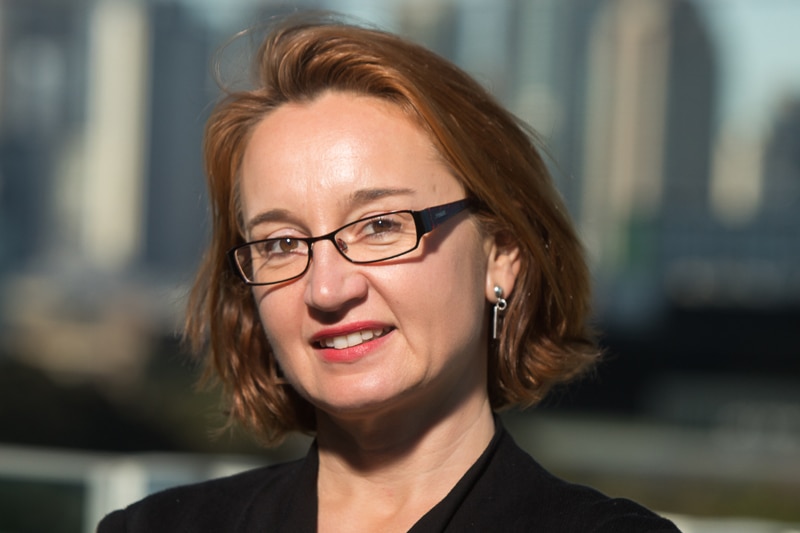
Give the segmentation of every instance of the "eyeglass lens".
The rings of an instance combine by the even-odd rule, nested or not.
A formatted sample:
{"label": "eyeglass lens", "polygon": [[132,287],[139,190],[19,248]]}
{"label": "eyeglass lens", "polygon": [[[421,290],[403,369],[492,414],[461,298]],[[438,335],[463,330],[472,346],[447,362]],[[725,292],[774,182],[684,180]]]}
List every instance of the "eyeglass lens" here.
{"label": "eyeglass lens", "polygon": [[260,284],[276,283],[297,277],[305,271],[309,262],[313,243],[319,240],[329,240],[333,242],[341,254],[351,261],[357,263],[375,262],[392,258],[412,251],[418,245],[418,234],[416,224],[412,213],[407,211],[383,214],[356,221],[324,236],[312,238],[301,238],[283,237],[254,242],[239,248],[235,252],[236,261],[248,282]]}

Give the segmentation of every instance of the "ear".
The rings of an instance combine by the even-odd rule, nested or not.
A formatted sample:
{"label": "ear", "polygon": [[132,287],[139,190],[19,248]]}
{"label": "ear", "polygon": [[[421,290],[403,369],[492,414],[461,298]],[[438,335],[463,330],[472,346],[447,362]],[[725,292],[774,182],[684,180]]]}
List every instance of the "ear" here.
{"label": "ear", "polygon": [[485,243],[485,248],[487,252],[487,264],[485,289],[486,297],[489,302],[495,302],[497,298],[494,292],[494,287],[499,286],[503,291],[504,298],[508,298],[511,294],[521,267],[521,262],[519,246],[506,232],[487,237]]}

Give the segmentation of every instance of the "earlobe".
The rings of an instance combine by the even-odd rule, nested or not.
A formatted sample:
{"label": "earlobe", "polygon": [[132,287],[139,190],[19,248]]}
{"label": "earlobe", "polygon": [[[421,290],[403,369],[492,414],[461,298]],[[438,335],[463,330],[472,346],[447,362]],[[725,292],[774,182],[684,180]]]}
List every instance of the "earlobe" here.
{"label": "earlobe", "polygon": [[521,257],[519,246],[509,239],[503,239],[503,243],[495,236],[490,242],[487,258],[488,262],[487,266],[485,290],[487,300],[493,303],[496,299],[495,287],[501,287],[506,299],[511,295],[521,267]]}

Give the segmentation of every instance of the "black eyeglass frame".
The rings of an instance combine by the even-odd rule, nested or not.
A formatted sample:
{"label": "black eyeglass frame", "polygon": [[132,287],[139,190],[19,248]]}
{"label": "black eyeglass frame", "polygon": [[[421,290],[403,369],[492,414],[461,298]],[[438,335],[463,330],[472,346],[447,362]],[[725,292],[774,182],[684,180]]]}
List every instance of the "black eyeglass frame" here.
{"label": "black eyeglass frame", "polygon": [[[244,243],[229,249],[226,254],[230,263],[238,277],[246,284],[252,286],[262,286],[282,283],[302,277],[308,270],[313,254],[313,244],[319,241],[326,240],[331,241],[337,250],[345,259],[354,264],[367,264],[387,261],[407,254],[417,249],[422,237],[463,211],[471,208],[475,205],[472,200],[467,198],[417,211],[411,210],[400,210],[378,214],[348,223],[324,235],[313,237],[291,237],[292,240],[304,242],[308,248],[306,267],[298,274],[285,279],[269,282],[256,282],[248,279],[237,258],[236,254],[238,250],[256,244],[288,238],[284,237],[257,240]],[[361,261],[348,257],[334,238],[336,234],[348,227],[371,219],[401,213],[410,213],[414,221],[417,235],[415,245],[408,250],[388,257],[378,259]]]}

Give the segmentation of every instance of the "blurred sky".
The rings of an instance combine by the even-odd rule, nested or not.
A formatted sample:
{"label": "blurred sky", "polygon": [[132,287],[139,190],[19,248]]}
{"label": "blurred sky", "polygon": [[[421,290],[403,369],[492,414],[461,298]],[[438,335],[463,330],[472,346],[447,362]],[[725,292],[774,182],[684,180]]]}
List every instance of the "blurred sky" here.
{"label": "blurred sky", "polygon": [[737,129],[739,134],[758,137],[764,134],[778,110],[783,99],[800,94],[800,0],[695,0],[705,13],[717,44],[721,69],[720,119],[728,126]]}
{"label": "blurred sky", "polygon": [[[734,127],[739,135],[755,139],[763,136],[779,110],[783,99],[800,93],[800,0],[692,0],[703,12],[711,30],[719,54],[721,82],[719,121],[726,127]],[[431,8],[426,0],[321,0],[316,5],[356,17],[392,30],[393,12],[396,5],[419,4],[420,9]],[[215,24],[228,24],[236,20],[236,9],[231,9],[231,5],[253,5],[255,0],[231,0],[221,4],[213,0],[186,0]],[[499,2],[487,0],[452,0],[457,4],[497,9]],[[284,5],[302,7],[314,2],[302,1],[288,1]]]}

